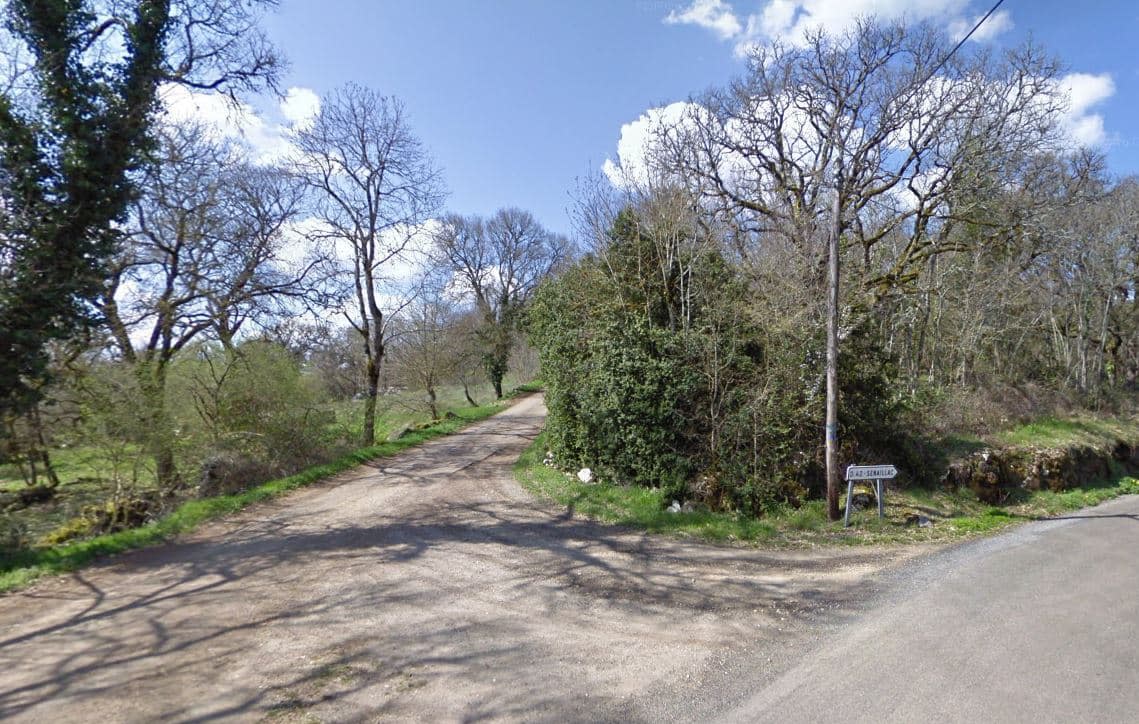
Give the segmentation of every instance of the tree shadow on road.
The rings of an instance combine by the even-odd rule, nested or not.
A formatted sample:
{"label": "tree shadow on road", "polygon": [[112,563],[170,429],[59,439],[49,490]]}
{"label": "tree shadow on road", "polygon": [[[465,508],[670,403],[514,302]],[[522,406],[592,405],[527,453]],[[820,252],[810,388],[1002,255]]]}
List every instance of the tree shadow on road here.
{"label": "tree shadow on road", "polygon": [[[531,718],[534,712],[591,718],[629,706],[597,689],[584,700],[590,682],[573,674],[574,645],[586,640],[619,661],[622,646],[656,656],[667,650],[778,635],[773,627],[756,633],[763,622],[808,620],[824,609],[856,615],[864,593],[848,570],[880,564],[878,552],[852,549],[826,557],[703,545],[652,537],[615,526],[557,515],[527,503],[495,500],[414,505],[370,521],[326,525],[310,510],[244,524],[221,537],[205,537],[129,554],[89,571],[11,597],[0,609],[0,664],[5,685],[0,693],[0,718],[58,719],[60,713],[88,712],[94,718],[200,721],[267,715],[286,718],[314,713],[334,720],[431,717],[434,698],[423,693],[444,686],[466,704],[464,719]],[[552,669],[537,664],[560,656],[568,663]]]}

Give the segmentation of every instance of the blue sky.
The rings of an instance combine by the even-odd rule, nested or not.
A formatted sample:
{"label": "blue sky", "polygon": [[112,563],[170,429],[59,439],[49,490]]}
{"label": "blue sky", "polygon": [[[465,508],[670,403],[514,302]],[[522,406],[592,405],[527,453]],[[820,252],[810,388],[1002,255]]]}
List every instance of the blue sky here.
{"label": "blue sky", "polygon": [[[406,104],[412,127],[443,168],[450,192],[447,208],[455,212],[488,214],[505,205],[528,208],[550,229],[571,232],[568,209],[576,179],[596,172],[607,159],[616,159],[623,128],[648,111],[726,82],[743,70],[742,49],[777,37],[792,38],[810,23],[838,29],[859,11],[891,17],[906,11],[951,29],[968,26],[990,6],[965,0],[374,0],[283,0],[280,10],[265,19],[270,36],[292,62],[285,80],[292,104],[281,110],[265,99],[256,102],[266,137],[319,95],[350,80],[400,98]],[[1057,56],[1070,72],[1074,105],[1073,133],[1106,151],[1113,174],[1139,173],[1139,56],[1133,48],[1139,29],[1139,6],[1128,2],[1075,3],[1052,0],[1007,0],[984,33],[985,41],[1004,46],[1031,37]],[[629,140],[636,138],[636,125],[624,128]]]}

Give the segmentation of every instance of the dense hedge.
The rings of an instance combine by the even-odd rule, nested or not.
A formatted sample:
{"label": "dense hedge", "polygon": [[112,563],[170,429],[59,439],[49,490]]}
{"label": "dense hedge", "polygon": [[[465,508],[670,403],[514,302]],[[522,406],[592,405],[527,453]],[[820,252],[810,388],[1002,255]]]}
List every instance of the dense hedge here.
{"label": "dense hedge", "polygon": [[[711,248],[695,249],[689,259],[676,254],[676,271],[670,275],[658,245],[638,234],[628,212],[617,219],[610,247],[586,258],[540,289],[528,312],[527,326],[541,357],[547,392],[549,445],[564,468],[591,467],[609,482],[667,488],[674,497],[697,500],[715,508],[758,514],[775,505],[794,503],[822,493],[823,348],[819,329],[789,329],[782,319],[765,319],[742,275]],[[847,351],[842,357],[844,458],[906,449],[899,421],[903,410],[890,382],[894,372],[877,351],[871,334],[855,330],[844,343]]]}

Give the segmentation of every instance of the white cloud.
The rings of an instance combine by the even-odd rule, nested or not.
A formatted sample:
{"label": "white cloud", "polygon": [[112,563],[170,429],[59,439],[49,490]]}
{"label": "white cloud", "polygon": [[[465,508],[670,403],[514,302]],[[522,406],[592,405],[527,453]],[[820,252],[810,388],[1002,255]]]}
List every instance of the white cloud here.
{"label": "white cloud", "polygon": [[316,217],[308,216],[291,221],[283,227],[281,235],[282,243],[277,252],[277,257],[284,266],[294,272],[301,270],[313,262],[316,252],[316,248],[321,244],[314,239],[325,229],[323,222]]}
{"label": "white cloud", "polygon": [[1070,94],[1070,108],[1072,113],[1082,115],[1093,106],[1111,97],[1115,91],[1115,86],[1110,74],[1103,74],[1095,75],[1083,73],[1072,73],[1060,79],[1061,86]]}
{"label": "white cloud", "polygon": [[289,155],[293,148],[291,137],[295,131],[307,127],[319,111],[320,104],[319,97],[311,89],[299,87],[290,88],[275,110],[282,122],[268,120],[252,106],[243,102],[235,102],[221,94],[195,91],[179,85],[167,84],[160,89],[160,101],[167,118],[174,123],[193,122],[200,123],[222,138],[234,140],[247,148],[252,159],[258,163],[273,163]]}
{"label": "white cloud", "polygon": [[[332,314],[334,319],[359,319],[359,307],[352,286],[355,253],[351,241],[337,234],[323,219],[316,216],[307,216],[291,222],[283,231],[283,243],[276,256],[284,267],[295,273],[319,259],[336,271],[335,277],[342,286],[325,311]],[[376,270],[377,301],[385,314],[390,316],[407,305],[428,268],[428,256],[442,222],[436,219],[429,219],[416,225],[401,224],[381,230],[376,246],[376,257],[383,260]],[[306,312],[300,316],[306,321],[319,321],[327,317]],[[389,257],[390,252],[399,250]]]}
{"label": "white cloud", "polygon": [[292,87],[287,90],[285,99],[280,104],[281,111],[294,130],[304,130],[311,126],[312,121],[320,111],[320,97],[310,89],[302,87]]}
{"label": "white cloud", "polygon": [[159,91],[160,102],[168,118],[176,123],[194,121],[202,124],[226,136],[243,134],[250,132],[258,132],[264,123],[250,106],[244,103],[235,103],[220,94],[194,91],[184,86],[175,84],[166,84]]}
{"label": "white cloud", "polygon": [[[701,129],[718,128],[721,121],[715,118],[706,107],[694,102],[678,102],[663,107],[651,108],[634,121],[622,125],[617,145],[617,161],[607,158],[600,169],[614,187],[624,190],[648,188],[673,172],[658,163],[657,156],[666,149],[659,145],[666,130],[671,148],[700,145]],[[808,168],[815,162],[815,155],[823,145],[817,131],[805,114],[786,98],[780,103],[781,127],[786,153]],[[765,175],[757,166],[763,164],[734,151],[723,148],[718,155],[719,173],[728,185],[750,184],[753,179]],[[753,133],[740,118],[729,118],[720,129],[726,136],[737,139],[741,145],[747,145]],[[769,115],[763,108],[773,103],[768,99],[756,98],[756,115]],[[848,133],[855,142],[862,132],[858,129],[850,129]]]}
{"label": "white cloud", "polygon": [[694,0],[689,6],[682,10],[673,10],[664,19],[665,24],[691,24],[711,30],[722,39],[730,39],[741,33],[742,27],[731,6],[721,0]]}
{"label": "white cloud", "polygon": [[1110,74],[1071,73],[1059,79],[1058,84],[1061,91],[1067,95],[1069,100],[1068,111],[1063,122],[1064,129],[1075,143],[1086,146],[1101,145],[1107,141],[1107,136],[1102,115],[1091,110],[1115,94],[1115,84]]}
{"label": "white cloud", "polygon": [[[377,279],[383,279],[385,283],[401,287],[411,284],[423,275],[426,261],[442,222],[436,219],[429,219],[417,224],[398,224],[381,230],[376,243],[375,256],[383,262],[377,269]],[[316,254],[345,269],[349,275],[355,255],[351,241],[337,234],[324,220],[316,216],[307,216],[291,223],[283,232],[285,242],[278,254],[281,260],[296,267],[310,262]]]}
{"label": "white cloud", "polygon": [[651,108],[635,120],[622,125],[617,145],[617,161],[607,158],[602,165],[602,171],[612,184],[619,188],[625,188],[632,184],[645,184],[650,178],[649,160],[653,153],[654,141],[663,124],[675,124],[681,121],[692,104],[685,102],[678,102],[659,108]]}
{"label": "white cloud", "polygon": [[[973,41],[984,42],[991,40],[1000,34],[1012,29],[1014,25],[1008,11],[1002,10],[991,16],[981,25],[977,29],[969,39]],[[983,15],[979,15],[971,19],[959,18],[951,21],[947,29],[954,40],[961,40],[982,19]]]}
{"label": "white cloud", "polygon": [[749,16],[748,23],[748,37],[755,37],[760,34],[772,38],[777,37],[795,24],[795,20],[799,10],[798,3],[793,0],[770,0],[760,14]]}
{"label": "white cloud", "polygon": [[[972,0],[767,0],[761,3],[757,12],[749,14],[743,22],[732,6],[723,0],[695,0],[683,10],[673,10],[663,20],[670,24],[693,24],[710,30],[722,39],[734,41],[735,54],[743,56],[756,46],[778,41],[801,45],[809,32],[819,29],[835,34],[845,31],[860,17],[874,16],[882,20],[928,21],[941,24],[955,37],[963,37],[981,16],[973,14],[971,21],[966,14]],[[985,42],[1014,26],[1008,11],[1000,11],[987,20],[970,39]]]}

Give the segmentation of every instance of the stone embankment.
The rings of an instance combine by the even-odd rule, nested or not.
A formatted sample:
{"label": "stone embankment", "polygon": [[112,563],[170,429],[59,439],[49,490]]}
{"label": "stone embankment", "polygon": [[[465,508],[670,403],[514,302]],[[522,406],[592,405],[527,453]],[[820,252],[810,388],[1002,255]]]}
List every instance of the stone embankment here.
{"label": "stone embankment", "polygon": [[1139,473],[1139,443],[1117,442],[1112,446],[1099,447],[1080,445],[1065,448],[1019,447],[981,450],[950,466],[942,481],[950,488],[968,487],[983,501],[993,504],[1004,503],[1018,491],[1049,490],[1059,492],[1107,479],[1118,473],[1133,474]]}

